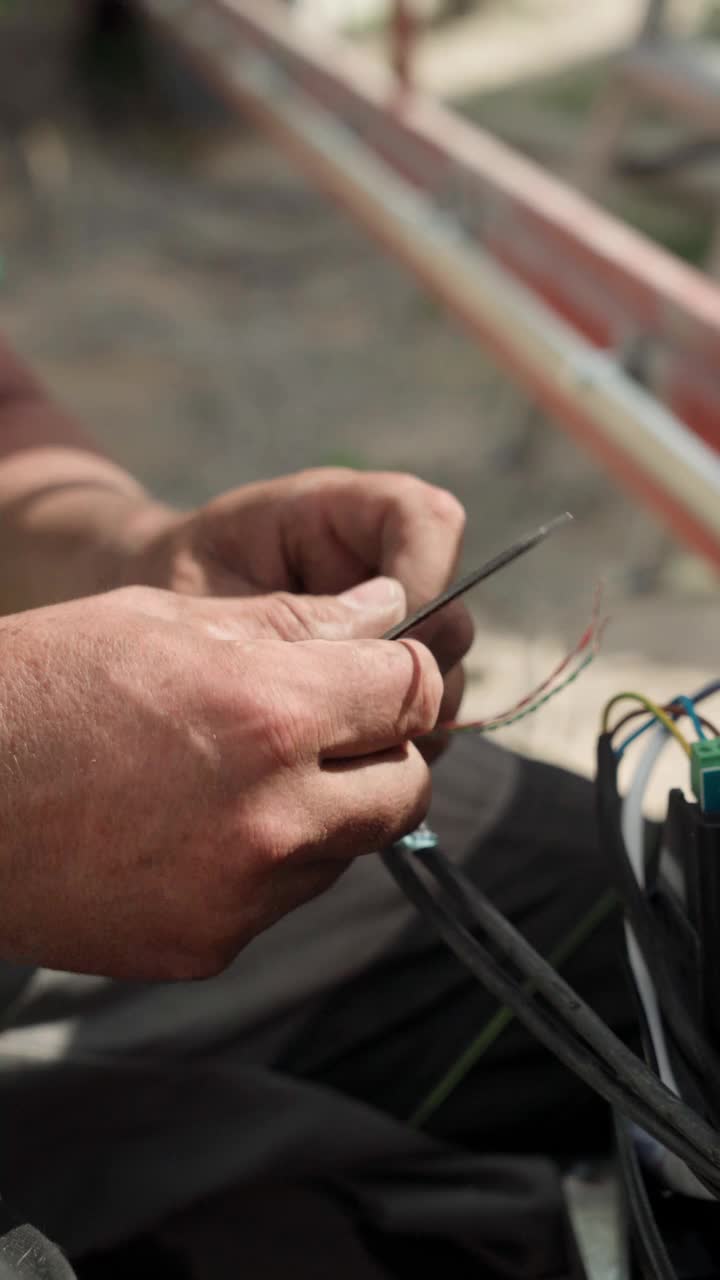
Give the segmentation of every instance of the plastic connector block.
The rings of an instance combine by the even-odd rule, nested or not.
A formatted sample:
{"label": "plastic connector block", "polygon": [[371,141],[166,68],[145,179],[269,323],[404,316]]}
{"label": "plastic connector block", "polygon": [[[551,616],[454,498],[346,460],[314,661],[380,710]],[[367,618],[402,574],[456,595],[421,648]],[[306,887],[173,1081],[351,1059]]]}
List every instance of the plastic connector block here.
{"label": "plastic connector block", "polygon": [[699,802],[702,812],[706,814],[720,815],[720,737],[693,743],[691,749],[691,783],[693,791]]}

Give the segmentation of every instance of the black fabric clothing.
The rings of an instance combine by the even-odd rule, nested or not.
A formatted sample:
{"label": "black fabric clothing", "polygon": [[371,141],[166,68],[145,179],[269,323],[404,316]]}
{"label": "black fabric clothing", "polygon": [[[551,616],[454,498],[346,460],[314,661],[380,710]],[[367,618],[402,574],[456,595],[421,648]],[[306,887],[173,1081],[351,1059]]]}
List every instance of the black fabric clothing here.
{"label": "black fabric clothing", "polygon": [[[293,1009],[273,1061],[249,1063],[240,1046],[224,1045],[216,1053],[163,1055],[79,1053],[12,1071],[8,1060],[0,1071],[0,1109],[4,1106],[3,1071],[11,1076],[0,1154],[0,1182],[31,1217],[69,1252],[88,1280],[143,1235],[179,1254],[195,1280],[222,1280],[239,1272],[251,1280],[293,1275],[295,1280],[337,1276],[358,1280],[417,1275],[418,1258],[441,1263],[452,1276],[477,1275],[489,1280],[576,1280],[583,1275],[568,1228],[557,1170],[543,1156],[583,1154],[606,1140],[606,1107],[514,1023],[421,1135],[403,1122],[497,1007],[419,920],[411,917],[396,943],[363,969]],[[470,742],[439,765],[431,820],[447,852],[462,861],[499,906],[546,955],[608,887],[596,842],[591,784],[550,766],[514,760],[511,785],[490,831],[476,819],[493,798],[482,797],[483,758],[505,777],[500,755]],[[628,1034],[634,1020],[621,969],[622,943],[618,920],[611,920],[571,959],[565,976],[618,1032]],[[398,893],[388,876],[387,894]]]}
{"label": "black fabric clothing", "polygon": [[[406,945],[333,993],[316,1008],[278,1066],[290,1074],[308,1078],[374,1105],[405,1120],[499,1007],[440,940],[436,940],[419,918],[410,929],[423,946]],[[595,831],[593,784],[562,769],[523,759],[515,786],[516,800],[493,833],[474,845],[464,863],[478,884],[542,954],[547,955],[608,889],[608,876]],[[551,1153],[562,1158],[591,1151],[611,1140],[608,1106],[594,1094],[514,1021],[457,1091],[442,1105],[428,1125],[431,1134],[483,1151]],[[636,1021],[624,970],[622,927],[619,913],[607,919],[567,963],[562,973],[610,1026],[626,1040],[634,1040]],[[457,858],[468,831],[468,812],[473,802],[473,756],[470,752],[457,757],[452,783],[438,790],[432,818],[445,850]]]}

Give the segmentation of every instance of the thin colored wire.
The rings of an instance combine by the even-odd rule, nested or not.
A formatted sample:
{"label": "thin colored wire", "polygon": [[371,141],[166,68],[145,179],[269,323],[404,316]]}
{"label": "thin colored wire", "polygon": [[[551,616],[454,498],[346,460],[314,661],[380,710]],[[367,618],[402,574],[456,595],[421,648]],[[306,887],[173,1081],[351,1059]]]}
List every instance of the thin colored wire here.
{"label": "thin colored wire", "polygon": [[679,695],[673,700],[682,706],[691,720],[699,739],[705,740],[706,736],[701,722],[692,699],[684,695]]}
{"label": "thin colored wire", "polygon": [[[720,679],[708,683],[690,697],[689,701],[693,706],[720,692]],[[617,733],[628,721],[637,716],[646,714],[646,707],[628,713],[614,727],[610,736],[614,737]],[[655,719],[646,720],[642,728],[625,741],[618,750],[621,754],[630,743],[653,726]],[[714,737],[720,737],[720,732],[714,724],[706,718],[698,714],[698,719]],[[670,715],[682,713],[675,710],[676,706],[682,702],[682,695],[671,702],[664,705],[663,710]]]}
{"label": "thin colored wire", "polygon": [[[706,724],[713,737],[720,737],[714,725],[701,716],[697,714],[692,698],[686,698],[681,694],[662,709],[674,718],[681,716],[687,716],[691,717],[698,736],[702,740],[706,738],[702,730],[702,724]],[[656,719],[649,719],[632,733],[615,749],[618,756],[623,756],[630,743],[634,742],[657,723]],[[612,731],[613,738],[628,717],[624,717],[615,727]],[[644,716],[644,709],[640,712],[630,713]]]}
{"label": "thin colored wire", "polygon": [[[632,733],[615,749],[619,756],[624,755],[626,750],[630,747],[630,742],[634,742],[645,733],[653,727],[657,722],[655,718],[649,719]],[[693,712],[700,724],[700,718],[694,708],[692,713],[682,705],[683,699],[679,698],[675,700],[680,704],[680,709],[672,712],[669,708],[664,707],[665,712],[675,719],[676,716],[692,716]],[[612,738],[618,731],[619,725],[612,730]],[[688,698],[688,703],[692,705],[692,700]],[[705,733],[703,733],[701,728],[702,737],[705,737]]]}
{"label": "thin colored wire", "polygon": [[505,722],[512,716],[526,708],[531,702],[540,705],[536,700],[562,675],[574,658],[579,656],[591,643],[596,645],[607,621],[599,622],[599,617],[602,598],[602,582],[595,589],[591,620],[577,643],[550,674],[540,684],[503,712],[472,722],[447,722],[438,726],[438,731],[451,733],[460,729],[475,729],[479,730]]}
{"label": "thin colored wire", "polygon": [[533,704],[516,714],[503,720],[486,725],[480,732],[494,732],[514,724],[533,714],[548,702],[575,682],[582,673],[593,661],[598,653],[594,649],[591,653],[587,654],[578,667],[559,684],[545,694]]}
{"label": "thin colored wire", "polygon": [[604,710],[602,724],[603,732],[609,732],[609,718],[613,707],[623,700],[632,699],[641,703],[651,715],[663,725],[668,733],[675,737],[685,753],[689,757],[691,753],[690,745],[688,741],[668,714],[659,706],[643,695],[635,691],[624,691],[617,694],[609,701]]}
{"label": "thin colored wire", "polygon": [[691,696],[695,704],[719,692],[720,692],[720,677],[709,682]]}
{"label": "thin colored wire", "polygon": [[550,690],[534,703],[516,714],[495,722],[486,721],[463,723],[456,723],[449,727],[443,725],[439,726],[440,730],[453,734],[460,733],[490,733],[509,726],[531,715],[574,682],[595,658],[597,651],[593,651],[584,658],[577,668],[558,685]]}
{"label": "thin colored wire", "polygon": [[[501,1005],[478,1034],[421,1102],[407,1121],[410,1126],[417,1129],[423,1127],[437,1110],[450,1096],[516,1017],[511,1006]],[[593,905],[586,914],[548,955],[548,962],[557,970],[570,959],[617,907],[619,901],[614,891],[606,891]],[[531,981],[525,984],[528,993],[533,993],[535,989]]]}
{"label": "thin colored wire", "polygon": [[[627,724],[639,717],[646,717],[647,713],[644,708],[638,708],[629,712],[618,721],[613,731],[613,737]],[[720,729],[704,715],[696,712],[700,723],[711,736],[720,738]],[[675,716],[683,714],[683,710],[678,700],[663,704],[663,710],[669,714]],[[656,723],[653,719],[644,721],[648,728]]]}

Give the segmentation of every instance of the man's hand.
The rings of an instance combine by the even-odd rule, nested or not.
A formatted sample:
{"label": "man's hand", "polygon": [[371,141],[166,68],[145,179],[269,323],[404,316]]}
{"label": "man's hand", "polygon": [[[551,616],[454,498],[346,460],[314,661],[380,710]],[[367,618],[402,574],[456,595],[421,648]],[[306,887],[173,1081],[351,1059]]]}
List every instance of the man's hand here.
{"label": "man's hand", "polygon": [[[126,532],[124,581],[143,582],[194,595],[233,596],[280,590],[309,593],[339,593],[377,574],[394,576],[405,588],[408,611],[431,598],[446,586],[456,568],[464,526],[464,510],[451,494],[405,474],[365,473],[342,469],[318,469],[234,490],[187,516],[150,505],[132,512]],[[458,603],[443,610],[416,633],[432,650],[446,679],[442,718],[454,717],[462,697],[463,681],[460,663],[472,640],[472,622],[464,606]]]}
{"label": "man's hand", "polygon": [[[188,516],[161,507],[126,473],[98,453],[79,427],[58,408],[13,353],[0,343],[0,608],[5,614],[139,582],[196,595],[241,595],[275,591],[335,594],[381,573],[396,578],[404,587],[411,610],[445,588],[456,567],[464,525],[464,510],[448,492],[404,474],[355,472],[347,469],[318,469],[233,491]],[[433,618],[418,635],[431,646],[447,679],[442,718],[453,717],[463,692],[460,662],[472,639],[471,619],[461,604],[454,604]]]}
{"label": "man's hand", "polygon": [[379,581],[348,600],[280,595],[236,601],[186,598],[139,587],[8,617],[0,621],[0,949],[3,957],[126,978],[175,979],[206,976],[221,970],[251,938],[285,913],[330,885],[350,859],[383,846],[414,827],[425,813],[429,796],[428,768],[409,739],[433,729],[443,693],[440,673],[428,649],[416,641],[392,643],[354,638],[389,627],[403,615],[405,603],[396,584]]}

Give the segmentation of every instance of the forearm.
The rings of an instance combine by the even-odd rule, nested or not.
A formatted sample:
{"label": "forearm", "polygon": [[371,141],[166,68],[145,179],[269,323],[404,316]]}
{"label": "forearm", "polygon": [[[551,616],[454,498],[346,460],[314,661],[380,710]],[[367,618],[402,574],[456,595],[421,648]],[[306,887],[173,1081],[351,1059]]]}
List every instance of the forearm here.
{"label": "forearm", "polygon": [[4,344],[0,344],[0,614],[90,594],[119,584],[121,563],[126,559],[128,541],[154,505],[142,487],[123,469],[103,456],[74,420],[55,405],[41,386]]}

